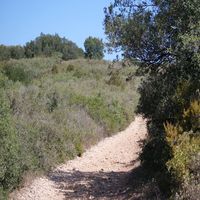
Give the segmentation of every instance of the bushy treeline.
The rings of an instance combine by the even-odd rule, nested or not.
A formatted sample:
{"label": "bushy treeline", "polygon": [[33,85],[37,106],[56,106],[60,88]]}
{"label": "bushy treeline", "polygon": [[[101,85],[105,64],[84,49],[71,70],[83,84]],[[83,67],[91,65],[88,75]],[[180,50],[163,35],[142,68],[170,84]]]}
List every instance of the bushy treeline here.
{"label": "bushy treeline", "polygon": [[108,62],[96,60],[86,60],[82,59],[60,62],[60,58],[39,58],[12,60],[0,63],[0,85],[1,89],[0,98],[0,181],[0,199],[6,198],[7,194],[20,185],[23,177],[39,171],[48,171],[58,164],[75,156],[80,156],[86,148],[94,144],[102,138],[110,135],[124,128],[133,118],[138,99],[136,89],[139,84],[139,78],[135,77],[132,81],[125,83],[125,79],[127,74],[133,71],[131,67],[122,69],[118,63],[121,72],[118,76],[124,81],[122,86],[108,81],[113,78],[110,74],[111,69],[108,70]]}
{"label": "bushy treeline", "polygon": [[84,57],[84,53],[82,49],[78,47],[75,43],[69,40],[64,37],[63,38],[61,37],[57,34],[53,35],[40,33],[42,34],[34,40],[27,42],[25,46],[18,46],[20,45],[14,46],[10,46],[0,45],[0,60],[18,59],[25,58],[29,58],[45,56],[46,57],[56,56],[60,57],[64,60],[74,59],[82,57]]}
{"label": "bushy treeline", "polygon": [[149,136],[146,141],[140,158],[143,165],[154,176],[162,191],[173,199],[198,199],[200,195],[199,185],[200,183],[199,176],[200,130],[200,70],[200,16],[199,1],[193,0],[167,1],[155,0],[146,2],[142,1],[137,3],[133,1],[116,1],[105,10],[106,17],[105,22],[106,32],[110,41],[110,47],[119,48],[124,52],[124,56],[133,59],[138,59],[141,64],[139,69],[139,73],[144,73],[146,77],[141,85],[139,89],[140,97],[138,108],[138,112],[148,119],[148,128]]}

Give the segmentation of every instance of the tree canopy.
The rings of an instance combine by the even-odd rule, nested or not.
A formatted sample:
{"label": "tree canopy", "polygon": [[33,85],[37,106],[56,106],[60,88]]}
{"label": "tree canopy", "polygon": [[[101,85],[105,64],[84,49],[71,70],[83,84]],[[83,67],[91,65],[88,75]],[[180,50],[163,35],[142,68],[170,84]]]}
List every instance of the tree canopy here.
{"label": "tree canopy", "polygon": [[51,56],[55,54],[56,53],[60,53],[63,59],[65,60],[74,59],[79,57],[83,57],[83,50],[76,45],[76,44],[71,41],[66,39],[67,38],[62,38],[57,34],[53,35],[40,33],[42,34],[33,41],[28,42],[25,46],[25,54],[27,57],[42,56],[40,55],[47,56]]}
{"label": "tree canopy", "polygon": [[29,58],[37,57],[42,56],[49,57],[54,56],[60,54],[60,57],[65,60],[74,59],[81,57],[84,57],[84,53],[82,49],[78,47],[75,43],[63,37],[64,38],[61,37],[57,34],[53,35],[40,33],[42,34],[34,40],[27,42],[25,46],[7,46],[1,45],[0,48],[0,60],[7,60],[11,58],[14,59],[19,59],[24,57]]}
{"label": "tree canopy", "polygon": [[[167,0],[166,1],[160,0],[152,0],[147,2],[145,1],[141,1],[127,0],[116,0],[107,8],[105,8],[105,33],[107,34],[109,41],[109,47],[123,51],[126,58],[135,58],[143,62],[147,66],[157,67],[163,64],[176,62],[182,59],[183,55],[180,51],[181,47],[183,47],[184,39],[183,34],[189,34],[192,30],[194,31],[199,24],[200,17],[199,0],[181,0],[177,1]],[[190,57],[190,55],[188,54],[184,56]]]}
{"label": "tree canopy", "polygon": [[89,36],[91,37],[86,38],[85,43],[84,41],[85,53],[85,57],[91,59],[102,59],[104,56],[104,45],[101,39],[93,37]]}

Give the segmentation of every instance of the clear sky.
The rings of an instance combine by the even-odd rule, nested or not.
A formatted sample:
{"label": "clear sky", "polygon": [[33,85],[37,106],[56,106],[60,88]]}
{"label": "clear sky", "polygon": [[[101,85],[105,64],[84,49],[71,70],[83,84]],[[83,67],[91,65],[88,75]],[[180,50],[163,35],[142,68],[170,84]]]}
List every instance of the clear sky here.
{"label": "clear sky", "polygon": [[[46,34],[48,33],[53,34],[58,33],[59,35],[75,42],[78,46],[83,48],[83,44],[85,39],[89,36],[97,37],[105,39],[104,31],[103,26],[104,15],[103,8],[109,5],[112,0],[0,0],[0,44],[9,45],[23,45],[27,42],[34,39],[42,32]],[[114,58],[114,56],[106,54],[105,58],[110,59]]]}

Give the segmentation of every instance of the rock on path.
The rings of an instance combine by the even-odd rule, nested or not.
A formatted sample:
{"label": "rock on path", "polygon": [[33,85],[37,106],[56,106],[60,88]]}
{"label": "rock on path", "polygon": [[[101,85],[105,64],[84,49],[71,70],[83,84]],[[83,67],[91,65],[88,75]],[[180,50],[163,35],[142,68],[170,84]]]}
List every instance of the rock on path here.
{"label": "rock on path", "polygon": [[19,190],[12,193],[10,197],[11,200],[42,200],[85,199],[131,199],[129,195],[129,185],[128,183],[130,179],[131,170],[139,166],[138,158],[138,154],[141,150],[140,143],[141,140],[145,139],[147,131],[146,130],[146,122],[141,116],[137,116],[127,129],[113,136],[103,140],[83,154],[82,157],[78,157],[63,164],[57,167],[54,171],[49,174],[49,176],[37,178],[30,184]]}

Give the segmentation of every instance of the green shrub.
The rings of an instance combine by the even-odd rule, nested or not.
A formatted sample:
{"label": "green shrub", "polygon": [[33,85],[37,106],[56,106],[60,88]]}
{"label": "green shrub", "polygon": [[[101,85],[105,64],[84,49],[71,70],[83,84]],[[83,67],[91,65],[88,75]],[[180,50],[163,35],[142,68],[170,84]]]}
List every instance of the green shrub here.
{"label": "green shrub", "polygon": [[[195,74],[199,74],[199,69],[194,66],[190,66],[190,70],[186,72],[186,66],[176,66],[172,65],[174,66],[164,68],[163,65],[163,71],[159,71],[151,74],[146,77],[141,85],[139,89],[139,93],[141,94],[138,107],[138,112],[142,114],[151,121],[150,126],[148,128],[150,140],[147,141],[147,143],[152,141],[156,137],[159,141],[164,139],[165,143],[160,150],[160,143],[158,142],[154,145],[152,143],[151,148],[152,149],[148,154],[148,145],[145,145],[143,149],[143,153],[148,155],[142,157],[144,163],[155,163],[159,162],[164,168],[155,167],[154,171],[157,178],[157,182],[163,183],[161,176],[172,173],[168,177],[169,179],[165,181],[169,184],[166,187],[169,192],[177,189],[178,181],[176,177],[171,170],[169,173],[169,167],[168,169],[167,164],[172,158],[173,160],[174,152],[172,147],[169,143],[169,138],[171,138],[174,144],[176,143],[178,138],[176,133],[183,132],[190,132],[192,126],[196,126],[198,118],[194,117],[189,120],[187,118],[187,123],[184,123],[183,110],[188,107],[191,101],[198,96],[199,81],[192,76]],[[167,135],[164,129],[164,124],[168,122],[173,125],[172,129],[168,131],[170,131],[171,136]],[[151,157],[153,151],[158,157]],[[167,150],[166,154],[163,155],[163,151]],[[181,155],[181,147],[179,152]],[[164,159],[163,156],[167,156]],[[158,177],[157,174],[161,174]],[[151,160],[155,159],[155,161]]]}
{"label": "green shrub", "polygon": [[123,126],[124,122],[126,121],[126,117],[125,112],[123,108],[117,101],[113,101],[112,103],[108,105],[103,99],[100,95],[92,97],[88,97],[80,96],[73,95],[71,99],[71,103],[84,106],[86,110],[93,119],[98,123],[102,124],[106,129],[109,133],[110,133],[118,129]]}
{"label": "green shrub", "polygon": [[182,183],[181,187],[178,192],[174,195],[174,199],[177,200],[185,200],[183,199],[191,200],[195,200],[199,198],[200,194],[200,189],[199,185],[200,181],[200,156],[199,154],[195,156],[194,156],[189,164],[190,174],[190,178],[188,181],[184,181],[184,183]]}
{"label": "green shrub", "polygon": [[[199,122],[200,108],[200,104],[198,100],[195,100],[190,103],[190,105],[183,113],[183,120],[181,121],[181,125],[175,125],[168,123],[165,125],[166,137],[167,141],[170,146],[172,150],[173,156],[170,160],[168,160],[166,164],[170,173],[173,175],[174,180],[178,186],[182,188],[180,191],[182,192],[181,196],[177,197],[181,199],[184,196],[192,195],[192,190],[198,190],[198,184],[195,184],[194,180],[199,179],[199,166],[194,163],[193,158],[198,158],[198,154],[200,153],[200,141],[199,130],[200,126]],[[172,192],[176,193],[177,188],[174,188]],[[192,183],[192,188],[187,184],[190,182]],[[184,191],[187,187],[189,191]],[[188,132],[188,128],[191,130]],[[185,127],[186,131],[184,133]],[[192,162],[194,166],[191,165]]]}
{"label": "green shrub", "polygon": [[59,71],[58,65],[54,65],[52,68],[52,72],[53,74],[57,74]]}
{"label": "green shrub", "polygon": [[67,67],[66,71],[69,72],[73,71],[75,69],[74,65],[71,64],[70,63]]}
{"label": "green shrub", "polygon": [[14,67],[10,65],[6,66],[5,69],[4,68],[6,76],[11,80],[15,82],[18,81],[20,81],[26,83],[26,84],[30,82],[34,77],[33,73],[30,71],[25,71],[25,69],[19,66],[16,66]]}
{"label": "green shrub", "polygon": [[113,85],[124,88],[125,84],[125,82],[122,77],[119,70],[115,70],[117,71],[112,71],[109,79],[107,82],[109,85]]}
{"label": "green shrub", "polygon": [[47,95],[48,100],[47,103],[47,107],[49,112],[53,112],[54,110],[58,105],[58,100],[59,98],[57,92],[54,92]]}
{"label": "green shrub", "polygon": [[59,63],[59,60],[55,58],[36,58],[32,59],[27,59],[13,60],[9,61],[6,63],[4,63],[3,70],[3,71],[7,77],[11,80],[15,82],[18,81],[22,82],[26,84],[31,82],[33,79],[41,77],[43,74],[50,73],[53,69],[53,67],[58,66],[55,64]]}
{"label": "green shrub", "polygon": [[4,92],[1,88],[0,97],[0,149],[0,196],[5,196],[2,194],[7,192],[5,191],[9,191],[13,189],[19,182],[21,173],[21,169],[20,152],[18,140],[14,127],[10,113],[9,106],[7,102],[7,100],[4,95]]}
{"label": "green shrub", "polygon": [[5,88],[9,85],[8,80],[8,79],[4,74],[0,72],[0,88]]}
{"label": "green shrub", "polygon": [[146,144],[142,153],[140,157],[143,165],[151,171],[153,171],[152,172],[161,170],[162,172],[165,168],[165,165],[168,160],[172,157],[170,153],[169,155],[170,149],[170,148],[165,139],[165,138],[164,138],[157,137],[153,138],[149,141]]}

